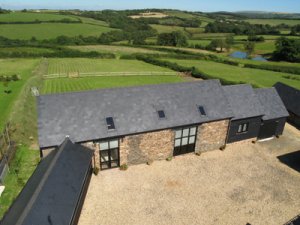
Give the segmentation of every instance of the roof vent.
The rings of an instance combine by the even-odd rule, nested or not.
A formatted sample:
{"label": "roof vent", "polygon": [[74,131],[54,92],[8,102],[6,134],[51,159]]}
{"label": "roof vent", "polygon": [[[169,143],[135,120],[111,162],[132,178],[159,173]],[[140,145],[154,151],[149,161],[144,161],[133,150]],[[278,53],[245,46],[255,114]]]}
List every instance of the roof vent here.
{"label": "roof vent", "polygon": [[107,117],[106,120],[108,130],[114,130],[115,128],[115,126],[114,121],[112,117]]}
{"label": "roof vent", "polygon": [[157,112],[160,120],[161,119],[165,119],[166,118],[165,113],[163,110],[159,110]]}
{"label": "roof vent", "polygon": [[204,107],[200,105],[199,107],[198,105],[198,109],[201,116],[206,116],[206,113]]}

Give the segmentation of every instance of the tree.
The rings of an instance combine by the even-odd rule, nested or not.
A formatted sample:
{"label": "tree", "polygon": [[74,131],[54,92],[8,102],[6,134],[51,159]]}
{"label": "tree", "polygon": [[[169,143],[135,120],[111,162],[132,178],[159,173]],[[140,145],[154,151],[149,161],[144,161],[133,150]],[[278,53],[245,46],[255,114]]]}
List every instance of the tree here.
{"label": "tree", "polygon": [[225,41],[227,45],[227,51],[229,51],[231,47],[234,43],[234,39],[233,35],[228,35],[225,40]]}
{"label": "tree", "polygon": [[275,44],[276,48],[276,49],[273,54],[273,58],[276,60],[282,60],[292,62],[300,62],[300,40],[296,39],[289,39],[284,37],[280,37],[282,38],[277,39]]}
{"label": "tree", "polygon": [[176,32],[168,33],[162,33],[158,35],[157,44],[159,45],[168,46],[172,46],[183,47],[188,45],[186,36],[181,32],[177,31]]}
{"label": "tree", "polygon": [[244,44],[244,48],[245,50],[248,54],[249,57],[254,51],[255,47],[255,43],[250,41],[248,41]]}
{"label": "tree", "polygon": [[228,48],[228,45],[225,39],[213,39],[209,45],[208,48],[215,51],[219,49],[220,49],[220,52],[223,52],[223,50]]}
{"label": "tree", "polygon": [[12,92],[9,87],[10,80],[9,82],[9,80],[5,80],[3,83],[4,89],[4,93],[9,94]]}

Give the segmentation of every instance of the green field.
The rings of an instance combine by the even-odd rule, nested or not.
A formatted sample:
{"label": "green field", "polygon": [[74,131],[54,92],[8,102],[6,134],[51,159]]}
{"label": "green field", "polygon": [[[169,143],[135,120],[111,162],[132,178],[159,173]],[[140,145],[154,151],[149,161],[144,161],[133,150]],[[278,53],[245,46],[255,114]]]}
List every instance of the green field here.
{"label": "green field", "polygon": [[70,58],[62,59],[56,58],[54,59],[49,59],[49,63],[48,74],[59,74],[73,72],[85,73],[94,72],[172,72],[172,70],[149,64],[140,61],[134,60],[128,60],[106,59],[94,59],[78,58],[72,59],[74,58]]}
{"label": "green field", "polygon": [[290,76],[299,78],[299,76],[285,73],[281,73],[256,69],[244,68],[208,61],[196,60],[184,60],[166,59],[166,60],[177,63],[184,66],[193,67],[193,66],[207,74],[216,78],[220,78],[225,79],[229,81],[239,81],[259,86],[260,87],[269,87],[273,86],[277,82],[281,82],[294,87],[300,89],[300,81],[283,78],[283,76]]}
{"label": "green field", "polygon": [[300,24],[300,20],[296,20],[282,19],[248,19],[244,21],[251,23],[252,24],[268,24],[272,26],[274,26],[282,24],[286,24],[292,26],[294,26]]}
{"label": "green field", "polygon": [[0,131],[2,131],[4,126],[8,119],[12,109],[14,103],[19,96],[22,88],[27,81],[32,75],[32,71],[37,65],[39,61],[38,59],[13,59],[1,60],[0,58],[0,69],[1,67],[0,75],[4,75],[6,76],[16,74],[20,76],[21,80],[13,82],[13,81],[9,83],[9,87],[13,92],[9,94],[4,93],[4,87],[2,82],[0,82]]}
{"label": "green field", "polygon": [[104,45],[87,45],[85,46],[70,46],[68,47],[74,49],[79,50],[85,52],[95,51],[100,52],[113,53],[117,55],[124,55],[137,53],[154,54],[165,54],[163,53],[158,51],[146,49],[146,48],[131,47],[123,46]]}
{"label": "green field", "polygon": [[57,21],[65,19],[68,19],[74,21],[78,21],[78,19],[74,17],[65,15],[60,15],[47,13],[43,13],[25,12],[12,12],[10,13],[4,14],[0,14],[0,22],[32,22],[36,20],[43,21]]}
{"label": "green field", "polygon": [[158,33],[170,33],[174,31],[178,31],[185,32],[183,27],[177,26],[160,25],[159,25],[155,24],[150,26],[155,29],[155,31],[156,29]]}
{"label": "green field", "polygon": [[56,93],[60,93],[74,91],[94,90],[95,89],[117,87],[130,86],[152,84],[167,83],[180,82],[184,80],[179,76],[175,75],[173,76],[134,76],[126,77],[122,76],[118,77],[99,77],[77,78],[69,78],[49,79],[45,80],[44,84],[43,93],[45,94]]}
{"label": "green field", "polygon": [[53,49],[47,48],[28,47],[0,47],[0,53],[18,53],[36,53],[34,54],[43,53],[51,53],[56,52]]}
{"label": "green field", "polygon": [[108,27],[88,24],[77,24],[55,23],[44,23],[42,24],[6,24],[0,26],[1,30],[1,36],[3,36],[12,39],[20,39],[27,40],[35,37],[40,40],[44,39],[48,39],[55,38],[58,36],[63,35],[71,37],[80,35],[85,36],[99,36],[103,33],[110,31],[114,29]]}

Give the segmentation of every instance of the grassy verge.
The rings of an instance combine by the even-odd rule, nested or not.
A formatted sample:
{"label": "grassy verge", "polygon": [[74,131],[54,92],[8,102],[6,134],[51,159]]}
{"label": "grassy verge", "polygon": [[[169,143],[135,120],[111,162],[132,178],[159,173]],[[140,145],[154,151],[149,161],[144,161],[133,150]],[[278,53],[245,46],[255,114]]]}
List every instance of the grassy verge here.
{"label": "grassy verge", "polygon": [[17,151],[14,159],[11,164],[9,173],[5,179],[5,190],[2,195],[0,199],[0,217],[1,219],[6,211],[7,211],[14,200],[16,198],[35,169],[38,163],[39,159],[39,152],[35,150],[30,150],[24,146],[23,147],[19,147]]}

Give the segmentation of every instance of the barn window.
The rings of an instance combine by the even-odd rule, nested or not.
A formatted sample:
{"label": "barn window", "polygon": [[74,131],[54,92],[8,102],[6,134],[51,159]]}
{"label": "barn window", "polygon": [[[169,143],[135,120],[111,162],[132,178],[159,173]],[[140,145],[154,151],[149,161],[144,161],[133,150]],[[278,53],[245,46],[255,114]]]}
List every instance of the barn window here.
{"label": "barn window", "polygon": [[161,119],[165,119],[166,118],[165,113],[163,110],[159,110],[157,112],[160,120]]}
{"label": "barn window", "polygon": [[244,123],[239,125],[237,133],[243,133],[247,132],[249,127],[249,123]]}
{"label": "barn window", "polygon": [[198,109],[201,116],[206,116],[206,114],[205,110],[203,106],[198,106]]}
{"label": "barn window", "polygon": [[106,120],[108,130],[114,130],[115,128],[115,126],[114,121],[112,117],[107,117]]}

